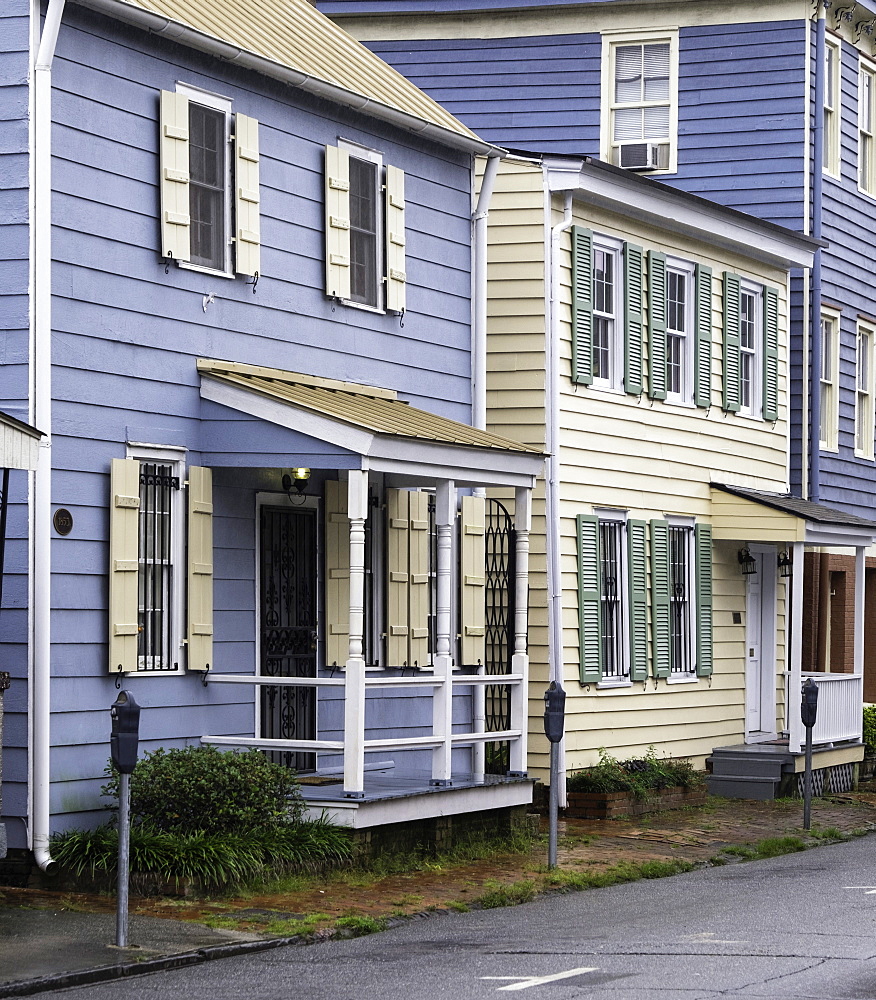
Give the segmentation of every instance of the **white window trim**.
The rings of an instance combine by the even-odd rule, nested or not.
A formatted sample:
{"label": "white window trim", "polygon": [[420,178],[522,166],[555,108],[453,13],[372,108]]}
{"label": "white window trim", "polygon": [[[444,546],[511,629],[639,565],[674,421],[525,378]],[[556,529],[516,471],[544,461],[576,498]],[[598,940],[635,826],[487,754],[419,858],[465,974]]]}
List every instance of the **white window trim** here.
{"label": "white window trim", "polygon": [[187,594],[187,577],[185,557],[186,527],[186,448],[181,446],[145,444],[130,441],[126,447],[126,458],[143,463],[172,465],[180,481],[180,489],[175,492],[171,517],[171,545],[173,600],[171,623],[171,646],[176,651],[177,667],[158,670],[136,670],[132,675],[138,677],[176,676],[185,673],[185,641],[186,633],[185,614]]}
{"label": "white window trim", "polygon": [[695,276],[695,267],[691,262],[667,256],[666,263],[666,277],[667,283],[666,294],[667,342],[670,335],[668,320],[669,312],[668,306],[669,296],[669,271],[685,274],[686,278],[684,359],[683,364],[683,386],[681,394],[670,392],[668,388],[668,359],[667,363],[667,385],[666,402],[677,406],[694,407],[693,396],[694,392],[695,328],[695,297],[696,293]]}
{"label": "white window trim", "polygon": [[338,137],[338,148],[346,151],[351,158],[369,161],[377,165],[376,206],[376,239],[377,251],[376,272],[378,305],[374,306],[349,299],[341,299],[344,305],[372,313],[385,314],[386,291],[385,282],[385,258],[386,254],[384,220],[385,209],[383,195],[385,191],[385,165],[382,153],[378,150]]}
{"label": "white window trim", "polygon": [[[764,289],[762,285],[742,279],[740,286],[740,327],[739,331],[740,353],[740,408],[737,415],[758,420],[762,419],[763,403],[764,330],[763,303]],[[754,370],[752,376],[751,404],[744,408],[741,403],[742,388],[741,359],[743,353],[742,342],[742,318],[741,297],[746,294],[753,295],[755,299],[754,315],[755,329],[753,357],[754,361]]]}
{"label": "white window trim", "polygon": [[606,379],[594,376],[591,387],[624,395],[625,343],[624,275],[623,241],[616,238],[594,234],[592,243],[593,255],[592,273],[594,280],[593,319],[593,337],[595,346],[595,328],[597,316],[595,297],[595,263],[597,250],[608,251],[614,256],[614,287],[613,291],[614,329],[609,351],[610,378]]}
{"label": "white window trim", "polygon": [[[824,113],[825,137],[825,153],[822,172],[838,181],[841,176],[841,143],[842,93],[842,72],[841,68],[842,46],[841,39],[837,36],[832,37],[828,35],[825,39],[825,54],[829,49],[834,52],[834,68],[833,89],[835,97],[835,104],[830,110],[830,127],[828,131],[828,108],[826,104]],[[825,66],[825,99],[828,92]]]}
{"label": "white window trim", "polygon": [[[629,625],[629,577],[627,532],[626,527],[629,516],[628,511],[614,508],[594,508],[592,513],[598,518],[598,527],[604,522],[611,522],[623,526],[619,566],[621,577],[620,586],[621,596],[620,600],[622,632],[620,646],[621,664],[626,673],[622,676],[602,677],[596,684],[597,690],[630,688],[633,684],[630,674]],[[600,578],[600,600],[602,600],[601,583]],[[601,575],[601,557],[600,559],[600,577]]]}
{"label": "white window trim", "polygon": [[178,261],[178,267],[218,277],[234,279],[235,275],[232,263],[234,171],[233,161],[232,132],[232,99],[202,89],[196,86],[177,81],[176,92],[188,98],[190,102],[225,113],[225,162],[226,166],[224,210],[225,248],[225,265],[222,270],[186,261]]}
{"label": "white window trim", "polygon": [[820,320],[829,319],[834,323],[834,335],[831,360],[832,364],[832,376],[829,382],[825,383],[821,377],[821,358],[818,359],[818,369],[819,373],[818,386],[822,404],[821,411],[821,421],[824,426],[825,415],[823,403],[822,385],[827,384],[832,386],[832,400],[828,432],[825,438],[821,438],[821,431],[819,427],[819,449],[824,452],[839,452],[839,372],[841,329],[841,311],[827,307],[822,307]]}
{"label": "white window trim", "polygon": [[612,163],[612,124],[614,49],[619,45],[626,44],[668,42],[670,46],[669,106],[670,110],[669,135],[669,166],[665,169],[655,169],[641,173],[658,175],[678,172],[678,103],[679,27],[668,27],[663,29],[627,30],[606,30],[602,32],[600,118],[600,159],[607,163]]}
{"label": "white window trim", "polygon": [[[874,347],[876,343],[876,324],[872,324],[859,320],[857,324],[856,343],[855,402],[855,456],[868,460],[874,460],[874,431],[876,427],[874,411],[874,361],[876,354]],[[862,415],[867,421],[865,448],[858,448],[859,429],[862,416],[859,391],[858,367],[860,354],[860,344],[862,333],[866,333],[870,340],[868,374],[866,390],[867,400],[866,406],[867,412]]]}
{"label": "white window trim", "polygon": [[[876,200],[876,65],[859,53],[857,136],[857,146],[858,168],[856,172],[859,192],[866,197]],[[870,166],[868,184],[862,184],[861,161],[861,152],[863,144],[862,112],[863,102],[863,92],[862,81],[865,74],[870,78],[870,129],[868,134],[870,139]]]}

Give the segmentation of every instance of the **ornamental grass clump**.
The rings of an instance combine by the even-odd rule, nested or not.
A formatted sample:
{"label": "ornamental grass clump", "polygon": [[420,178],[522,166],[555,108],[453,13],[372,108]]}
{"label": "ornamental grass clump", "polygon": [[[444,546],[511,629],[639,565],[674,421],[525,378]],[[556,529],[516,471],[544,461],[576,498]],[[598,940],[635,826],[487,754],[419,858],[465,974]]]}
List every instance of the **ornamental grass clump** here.
{"label": "ornamental grass clump", "polygon": [[863,708],[863,730],[862,739],[865,745],[865,750],[867,755],[876,755],[876,705],[868,705]]}
{"label": "ornamental grass clump", "polygon": [[687,759],[657,758],[655,748],[650,747],[646,756],[642,758],[619,761],[601,748],[599,763],[570,775],[567,781],[567,789],[571,792],[626,792],[638,800],[646,799],[662,789],[673,787],[692,788],[702,786],[703,776],[695,770],[691,761]]}
{"label": "ornamental grass clump", "polygon": [[[180,749],[152,751],[139,760],[130,780],[131,814],[130,856],[132,872],[167,880],[197,880],[206,891],[280,877],[295,871],[314,870],[347,862],[352,852],[348,832],[322,820],[304,821],[305,806],[295,772],[271,761],[259,750],[223,752],[211,746],[193,746]],[[52,839],[52,854],[58,862],[78,875],[115,872],[117,866],[118,833],[112,821],[92,831],[73,830]],[[109,767],[110,780],[101,791],[118,802],[119,777]]]}

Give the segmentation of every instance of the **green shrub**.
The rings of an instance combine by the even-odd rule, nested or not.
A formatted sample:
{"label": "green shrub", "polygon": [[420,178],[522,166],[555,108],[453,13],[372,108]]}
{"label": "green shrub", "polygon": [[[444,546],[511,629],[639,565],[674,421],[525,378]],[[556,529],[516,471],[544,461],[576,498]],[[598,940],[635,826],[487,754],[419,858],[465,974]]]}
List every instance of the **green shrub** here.
{"label": "green shrub", "polygon": [[876,754],[876,705],[868,705],[863,708],[863,734],[862,738],[866,749],[866,753],[870,755]]}
{"label": "green shrub", "polygon": [[574,792],[628,792],[638,799],[644,799],[654,792],[664,788],[677,787],[692,788],[702,784],[702,775],[695,770],[691,761],[686,759],[657,758],[655,749],[651,747],[644,758],[619,761],[600,748],[600,763],[569,775],[567,789]]}
{"label": "green shrub", "polygon": [[[138,761],[130,782],[131,823],[147,825],[156,831],[188,834],[196,832],[227,833],[272,829],[302,818],[304,806],[295,772],[271,761],[259,750],[223,752],[210,745],[149,751]],[[118,776],[108,769],[111,779],[101,791],[118,800]]]}

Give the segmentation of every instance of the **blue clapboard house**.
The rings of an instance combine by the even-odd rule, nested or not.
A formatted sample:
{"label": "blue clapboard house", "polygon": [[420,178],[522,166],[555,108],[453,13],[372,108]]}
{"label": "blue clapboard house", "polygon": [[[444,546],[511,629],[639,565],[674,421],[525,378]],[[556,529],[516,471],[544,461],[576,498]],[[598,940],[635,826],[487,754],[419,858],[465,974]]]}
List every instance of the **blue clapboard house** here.
{"label": "blue clapboard house", "polygon": [[[3,329],[2,410],[42,433],[34,472],[12,484],[0,650],[12,683],[5,697],[2,805],[9,846],[49,866],[51,833],[102,822],[111,704],[123,687],[142,705],[141,750],[208,742],[226,748],[255,746],[316,779],[306,790],[315,810],[357,829],[474,815],[509,816],[532,797],[525,773],[526,600],[529,495],[544,458],[537,451],[486,432],[473,409],[473,265],[479,229],[472,219],[475,159],[501,154],[303,0],[269,0],[255,8],[225,0],[7,1],[0,11],[0,317]],[[487,670],[501,674],[502,726],[483,734]],[[515,497],[514,517],[484,494],[497,485]],[[504,753],[502,776],[484,773]],[[503,574],[487,580],[487,562]]]}
{"label": "blue clapboard house", "polygon": [[[792,275],[789,407],[792,425],[785,494],[757,495],[743,478],[733,484],[740,499],[768,510],[790,512],[807,521],[796,543],[778,554],[781,574],[793,580],[791,605],[783,610],[800,640],[796,669],[821,681],[823,711],[855,718],[862,701],[876,701],[876,565],[864,530],[855,540],[851,518],[876,519],[876,455],[874,451],[874,367],[876,344],[876,277],[873,270],[873,217],[876,204],[876,11],[875,3],[834,0],[717,3],[531,0],[319,0],[323,10],[485,138],[522,154],[589,156],[822,240],[813,270]],[[749,743],[800,739],[798,692],[786,686],[784,717],[747,737]],[[749,636],[743,672],[751,686],[760,650]],[[831,533],[809,528],[831,522]]]}

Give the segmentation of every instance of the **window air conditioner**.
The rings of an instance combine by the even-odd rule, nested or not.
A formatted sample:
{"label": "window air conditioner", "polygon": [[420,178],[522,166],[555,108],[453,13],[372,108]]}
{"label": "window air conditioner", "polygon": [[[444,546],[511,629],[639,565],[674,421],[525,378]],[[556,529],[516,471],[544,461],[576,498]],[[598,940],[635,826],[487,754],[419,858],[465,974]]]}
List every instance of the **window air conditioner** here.
{"label": "window air conditioner", "polygon": [[644,170],[659,169],[661,165],[661,147],[659,143],[638,142],[634,143],[625,143],[619,147],[619,167],[631,170]]}

